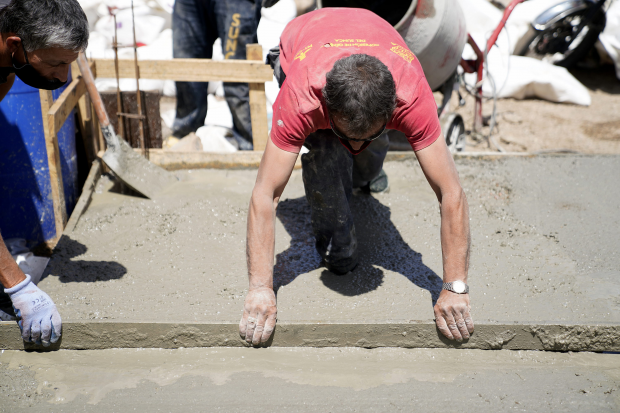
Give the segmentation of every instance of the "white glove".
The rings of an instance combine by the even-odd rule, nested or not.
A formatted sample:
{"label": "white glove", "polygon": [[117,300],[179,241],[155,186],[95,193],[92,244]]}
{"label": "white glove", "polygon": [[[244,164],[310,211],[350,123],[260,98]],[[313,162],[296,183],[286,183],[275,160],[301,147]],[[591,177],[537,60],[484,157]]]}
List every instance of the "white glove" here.
{"label": "white glove", "polygon": [[48,295],[31,282],[31,276],[26,273],[26,279],[15,286],[4,290],[11,298],[17,319],[22,335],[23,340],[27,342],[33,342],[47,346],[58,341],[61,334],[62,325],[60,316],[54,303]]}

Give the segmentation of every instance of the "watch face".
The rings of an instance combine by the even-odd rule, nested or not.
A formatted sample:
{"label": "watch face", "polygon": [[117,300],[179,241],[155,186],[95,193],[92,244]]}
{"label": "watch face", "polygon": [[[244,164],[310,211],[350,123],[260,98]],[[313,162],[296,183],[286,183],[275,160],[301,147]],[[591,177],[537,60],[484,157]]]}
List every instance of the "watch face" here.
{"label": "watch face", "polygon": [[461,281],[456,281],[452,282],[452,287],[455,293],[464,293],[466,288],[465,283]]}

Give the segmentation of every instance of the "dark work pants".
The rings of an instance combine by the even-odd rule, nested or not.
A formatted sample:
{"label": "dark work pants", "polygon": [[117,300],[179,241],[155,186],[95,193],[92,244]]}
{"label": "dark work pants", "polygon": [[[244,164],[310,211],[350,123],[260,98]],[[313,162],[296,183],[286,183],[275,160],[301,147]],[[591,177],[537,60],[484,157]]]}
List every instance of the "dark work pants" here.
{"label": "dark work pants", "polygon": [[[311,221],[316,242],[316,249],[323,259],[328,269],[341,273],[345,273],[353,269],[358,264],[357,241],[350,204],[353,188],[363,187],[380,174],[389,146],[389,139],[386,133],[374,141],[358,155],[352,155],[341,143],[331,129],[315,131],[306,138],[304,145],[310,151],[301,157],[302,165],[302,174],[306,196],[311,209]],[[274,70],[274,75],[281,88],[286,76],[279,63],[280,47],[273,47],[267,57],[267,61]]]}
{"label": "dark work pants", "polygon": [[[260,19],[261,0],[176,0],[172,18],[173,40],[173,58],[212,58],[214,41],[219,37],[221,40],[223,52],[226,59],[246,59],[246,44],[257,43],[257,30]],[[182,137],[196,130],[203,125],[207,111],[208,82],[176,82],[177,94],[177,107],[176,118],[172,128],[174,136]],[[247,83],[224,83],[225,96],[233,118],[233,132],[242,149],[252,149],[252,139],[249,100],[249,89]]]}
{"label": "dark work pants", "polygon": [[364,151],[357,155],[352,155],[341,143],[331,130],[319,130],[306,138],[305,145],[310,151],[301,157],[303,179],[307,200],[311,208],[311,219],[317,250],[324,260],[328,269],[341,273],[345,273],[353,269],[358,264],[357,242],[350,204],[352,189],[364,186],[379,175],[389,147],[389,141],[385,134],[370,144]]}

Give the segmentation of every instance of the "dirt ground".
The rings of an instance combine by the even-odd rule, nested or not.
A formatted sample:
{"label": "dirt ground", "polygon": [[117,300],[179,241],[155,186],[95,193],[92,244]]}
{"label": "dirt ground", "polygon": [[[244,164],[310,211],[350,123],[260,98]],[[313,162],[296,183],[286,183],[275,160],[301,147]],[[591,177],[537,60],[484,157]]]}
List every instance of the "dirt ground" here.
{"label": "dirt ground", "polygon": [[[606,66],[596,69],[578,69],[570,72],[589,89],[593,104],[587,107],[570,104],[559,104],[536,99],[519,100],[513,99],[500,99],[497,103],[497,128],[494,133],[495,139],[507,152],[532,152],[558,150],[602,154],[619,154],[620,150],[620,82],[616,77],[613,66]],[[474,99],[461,90],[462,94],[466,101],[466,105],[455,110],[464,117],[466,130],[473,127]],[[476,142],[468,135],[466,151],[495,151],[494,147],[485,141]],[[483,116],[490,116],[492,109],[492,100],[483,105]],[[452,107],[457,107],[457,96],[451,101]],[[488,134],[488,126],[483,133]]]}
{"label": "dirt ground", "polygon": [[[593,104],[587,107],[571,104],[559,104],[536,99],[517,100],[513,99],[499,99],[497,103],[497,127],[494,132],[495,139],[505,151],[513,152],[563,151],[592,154],[620,154],[620,148],[620,81],[616,78],[613,66],[610,65],[595,69],[580,69],[572,70],[572,74],[589,89]],[[473,125],[474,99],[461,88],[461,94],[465,99],[466,105],[459,108],[456,93],[452,98],[451,107],[464,118],[466,130],[470,131]],[[486,141],[477,141],[468,135],[466,151],[471,152],[490,151],[494,153],[497,149]],[[160,104],[162,112],[176,108],[176,97],[162,97]],[[492,100],[483,105],[483,116],[489,116],[492,111]],[[171,131],[162,121],[162,135],[164,139],[170,135]],[[439,102],[443,96],[436,92],[436,98]],[[488,134],[488,127],[484,127],[483,134]]]}

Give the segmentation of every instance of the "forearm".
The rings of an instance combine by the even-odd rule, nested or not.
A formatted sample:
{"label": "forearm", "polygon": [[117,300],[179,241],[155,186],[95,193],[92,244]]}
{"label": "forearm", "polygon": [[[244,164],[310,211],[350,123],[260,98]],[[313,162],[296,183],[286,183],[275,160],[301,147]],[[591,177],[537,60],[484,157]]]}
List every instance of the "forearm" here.
{"label": "forearm", "polygon": [[442,195],[441,204],[441,241],[443,260],[443,273],[444,282],[450,282],[460,280],[467,283],[467,278],[469,265],[470,245],[469,212],[466,196],[463,190],[459,187],[458,189]]}
{"label": "forearm", "polygon": [[247,261],[249,280],[249,288],[253,289],[266,287],[273,288],[273,264],[275,244],[275,214],[277,199],[254,191],[250,204],[248,216],[247,237]]}
{"label": "forearm", "polygon": [[0,282],[4,288],[10,288],[18,284],[26,278],[25,275],[18,266],[6,247],[6,246],[1,235],[0,236]]}
{"label": "forearm", "polygon": [[0,101],[4,100],[3,99],[10,90],[14,82],[15,76],[14,74],[10,74],[7,78],[7,82],[0,84]]}

